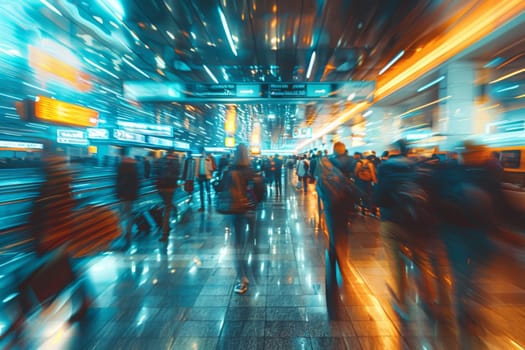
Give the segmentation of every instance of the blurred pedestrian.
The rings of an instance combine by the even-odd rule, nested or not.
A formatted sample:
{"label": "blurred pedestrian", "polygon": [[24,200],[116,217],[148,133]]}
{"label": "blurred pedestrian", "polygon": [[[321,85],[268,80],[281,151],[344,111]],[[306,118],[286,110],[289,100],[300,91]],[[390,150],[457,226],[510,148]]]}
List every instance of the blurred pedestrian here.
{"label": "blurred pedestrian", "polygon": [[252,248],[254,239],[255,221],[256,217],[254,211],[256,209],[257,203],[263,199],[265,189],[265,185],[263,180],[250,165],[249,153],[247,147],[243,144],[239,144],[235,151],[232,163],[223,176],[221,189],[218,193],[217,202],[217,212],[231,215],[231,226],[233,229],[233,242],[235,257],[235,266],[238,280],[233,290],[239,294],[243,294],[247,292],[249,283],[249,268],[248,257]]}
{"label": "blurred pedestrian", "polygon": [[169,236],[170,230],[171,216],[173,208],[173,199],[178,183],[180,176],[180,164],[178,156],[173,150],[169,150],[166,155],[161,161],[159,165],[159,172],[157,182],[157,187],[162,198],[164,205],[162,224],[162,235],[159,240],[162,242],[167,242]]}
{"label": "blurred pedestrian", "polygon": [[139,179],[138,168],[136,160],[128,156],[128,149],[123,147],[120,151],[121,160],[117,168],[116,189],[116,195],[120,202],[120,219],[123,226],[127,246],[131,245],[131,241],[133,222],[133,203],[138,197],[140,184]]}
{"label": "blurred pedestrian", "polygon": [[206,153],[205,148],[201,146],[200,150],[201,156],[195,160],[195,175],[199,185],[200,201],[200,206],[199,211],[204,211],[205,207],[205,190],[209,206],[211,202],[210,181],[214,170],[214,164],[211,160]]}

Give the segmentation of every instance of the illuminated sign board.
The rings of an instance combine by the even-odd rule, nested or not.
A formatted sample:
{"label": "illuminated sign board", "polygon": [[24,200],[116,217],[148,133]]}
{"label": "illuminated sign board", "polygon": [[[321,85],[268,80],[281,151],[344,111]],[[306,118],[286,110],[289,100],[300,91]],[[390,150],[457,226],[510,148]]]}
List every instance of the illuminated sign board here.
{"label": "illuminated sign board", "polygon": [[123,83],[124,97],[137,101],[170,101],[177,100],[183,97],[184,86],[178,83],[177,83],[142,81],[127,81]]}
{"label": "illuminated sign board", "polygon": [[311,83],[306,86],[306,95],[309,97],[328,97],[332,95],[334,93],[332,84],[318,83]]}
{"label": "illuminated sign board", "polygon": [[262,83],[244,83],[214,84],[143,82],[130,81],[124,83],[124,93],[126,97],[135,101],[150,101],[165,102],[206,100],[229,101],[233,102],[266,99],[320,99],[347,100],[354,102],[359,102],[364,100],[371,101],[375,90],[375,81],[323,82],[306,82],[302,83],[284,82]]}
{"label": "illuminated sign board", "polygon": [[15,149],[28,149],[43,150],[43,144],[37,143],[20,142],[6,141],[0,141],[0,149],[4,150]]}
{"label": "illuminated sign board", "polygon": [[115,129],[113,133],[114,138],[121,141],[131,142],[142,143],[146,143],[146,138],[144,135],[133,133],[118,129]]}
{"label": "illuminated sign board", "polygon": [[311,138],[312,136],[312,128],[310,127],[308,128],[294,128],[294,129],[292,134],[293,138]]}
{"label": "illuminated sign board", "polygon": [[189,96],[198,97],[231,97],[236,96],[236,84],[194,84],[188,86],[187,93]]}
{"label": "illuminated sign board", "polygon": [[65,125],[69,125],[85,127],[92,127],[97,126],[98,122],[99,113],[96,111],[88,108],[42,96],[37,96],[34,105],[34,117],[40,121],[45,121]]}
{"label": "illuminated sign board", "polygon": [[285,84],[270,84],[268,88],[269,97],[306,97],[306,84],[289,84],[283,83]]}
{"label": "illuminated sign board", "polygon": [[88,139],[86,138],[86,134],[84,131],[76,130],[62,129],[58,129],[57,132],[57,143],[67,144],[80,145],[88,145]]}
{"label": "illuminated sign board", "polygon": [[88,139],[94,139],[105,140],[109,139],[109,131],[108,129],[98,128],[88,128],[87,131],[87,135]]}
{"label": "illuminated sign board", "polygon": [[238,97],[261,97],[261,85],[257,84],[237,84],[236,87],[236,94],[234,94]]}
{"label": "illuminated sign board", "polygon": [[166,125],[150,124],[140,123],[121,121],[117,121],[117,125],[121,128],[126,130],[126,131],[143,134],[147,135],[173,137],[173,127]]}
{"label": "illuminated sign board", "polygon": [[91,90],[92,86],[91,80],[89,75],[81,71],[60,59],[52,56],[38,48],[30,45],[29,48],[29,64],[35,69],[48,73],[61,79],[77,89],[84,92]]}
{"label": "illuminated sign board", "polygon": [[225,140],[225,147],[234,147],[235,145],[235,138],[233,137],[226,137]]}
{"label": "illuminated sign board", "polygon": [[189,150],[190,148],[190,144],[185,142],[175,141],[173,141],[173,146],[175,149],[184,150]]}
{"label": "illuminated sign board", "polygon": [[169,148],[173,147],[173,141],[152,136],[148,136],[148,143],[152,145],[158,146],[169,147]]}

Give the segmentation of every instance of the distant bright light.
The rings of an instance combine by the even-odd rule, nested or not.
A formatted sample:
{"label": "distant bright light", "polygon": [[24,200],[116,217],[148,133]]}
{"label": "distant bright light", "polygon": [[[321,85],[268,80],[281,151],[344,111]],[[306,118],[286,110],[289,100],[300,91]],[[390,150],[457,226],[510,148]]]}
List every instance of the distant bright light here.
{"label": "distant bright light", "polygon": [[121,3],[117,0],[98,0],[98,3],[109,13],[113,15],[118,19],[122,21],[124,17],[125,13],[124,9]]}
{"label": "distant bright light", "polygon": [[223,12],[220,7],[218,7],[218,11],[220,16],[223,27],[226,34],[227,39],[231,49],[235,56],[237,56],[237,51],[235,46],[233,40],[228,24]]}
{"label": "distant bright light", "polygon": [[206,65],[203,65],[203,67],[212,80],[217,84],[219,83],[217,79]]}
{"label": "distant bright light", "polygon": [[41,0],[42,5],[43,4],[52,11],[60,16],[63,16],[61,12],[54,6],[51,4],[46,0]]}
{"label": "distant bright light", "polygon": [[402,51],[397,54],[399,55],[397,55],[389,62],[380,70],[379,75],[381,75],[385,72],[395,63],[405,54],[404,50],[402,50]]}
{"label": "distant bright light", "polygon": [[363,117],[365,117],[369,116],[374,112],[371,110],[369,110],[363,114]]}
{"label": "distant bright light", "polygon": [[124,57],[123,60],[126,63],[138,72],[147,78],[150,78],[150,76],[132,63]]}
{"label": "distant bright light", "polygon": [[157,65],[158,68],[161,69],[165,69],[166,67],[165,61],[159,56],[156,56],[155,58]]}
{"label": "distant bright light", "polygon": [[501,88],[503,89],[496,90],[496,92],[502,92],[512,90],[519,88],[519,84],[518,84],[505,88]]}
{"label": "distant bright light", "polygon": [[309,79],[311,75],[311,73],[315,60],[316,56],[316,52],[314,50],[311,56],[307,72],[306,78]]}
{"label": "distant bright light", "polygon": [[166,31],[166,34],[173,40],[175,40],[175,36],[169,31]]}
{"label": "distant bright light", "polygon": [[445,78],[444,74],[443,76],[441,76],[435,80],[423,86],[418,89],[417,88],[417,92],[419,92],[423,91],[428,88],[438,83],[444,79]]}

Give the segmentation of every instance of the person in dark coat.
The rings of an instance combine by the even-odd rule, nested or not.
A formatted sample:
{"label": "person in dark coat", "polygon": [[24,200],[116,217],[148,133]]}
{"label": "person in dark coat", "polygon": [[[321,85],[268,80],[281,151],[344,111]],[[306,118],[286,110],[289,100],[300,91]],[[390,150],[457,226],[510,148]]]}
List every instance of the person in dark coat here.
{"label": "person in dark coat", "polygon": [[160,239],[161,242],[166,242],[168,239],[170,228],[171,217],[173,205],[173,199],[180,177],[180,162],[178,156],[171,149],[164,158],[160,160],[159,169],[159,174],[157,180],[157,188],[163,200],[164,205],[164,209],[162,227],[162,236]]}
{"label": "person in dark coat", "polygon": [[121,161],[118,166],[116,184],[116,195],[120,202],[120,217],[124,230],[127,246],[131,245],[131,238],[133,222],[133,217],[132,213],[134,201],[138,198],[139,190],[139,174],[136,160],[128,156],[128,150],[122,147],[120,151],[121,155]]}

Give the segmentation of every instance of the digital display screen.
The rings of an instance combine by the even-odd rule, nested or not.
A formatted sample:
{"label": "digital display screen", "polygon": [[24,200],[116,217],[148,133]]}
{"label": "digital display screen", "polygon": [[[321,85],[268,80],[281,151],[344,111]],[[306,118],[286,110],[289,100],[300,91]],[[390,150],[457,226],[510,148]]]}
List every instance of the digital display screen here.
{"label": "digital display screen", "polygon": [[57,143],[67,144],[80,145],[88,145],[88,140],[85,132],[80,130],[58,129],[57,132]]}
{"label": "digital display screen", "polygon": [[90,139],[94,139],[105,140],[109,139],[109,131],[108,129],[98,128],[88,128],[87,131],[87,137]]}
{"label": "digital display screen", "polygon": [[191,97],[224,97],[236,97],[236,84],[192,84],[187,86],[187,95]]}
{"label": "digital display screen", "polygon": [[169,101],[181,99],[183,96],[184,86],[178,83],[155,82],[149,81],[127,81],[123,83],[124,97],[132,100],[141,102],[156,101]]}
{"label": "digital display screen", "polygon": [[121,128],[127,131],[137,133],[148,135],[157,136],[162,136],[173,137],[173,127],[165,125],[151,124],[140,123],[121,121],[117,121],[117,125]]}
{"label": "digital display screen", "polygon": [[270,97],[306,97],[306,84],[288,84],[269,84],[268,91]]}
{"label": "digital display screen", "polygon": [[8,141],[0,141],[0,149],[3,150],[30,149],[41,150],[43,150],[43,144],[37,143],[20,142]]}
{"label": "digital display screen", "polygon": [[173,146],[175,149],[184,150],[189,150],[190,148],[190,144],[185,142],[177,141],[173,141]]}
{"label": "digital display screen", "polygon": [[152,145],[158,146],[169,147],[173,147],[173,141],[152,136],[149,136],[148,139],[148,143]]}
{"label": "digital display screen", "polygon": [[59,124],[86,127],[90,127],[97,126],[99,115],[98,111],[77,105],[42,96],[37,96],[34,105],[34,117],[39,120]]}
{"label": "digital display screen", "polygon": [[142,143],[146,143],[146,138],[144,135],[133,133],[118,129],[115,129],[113,133],[114,138],[121,141],[131,142]]}

